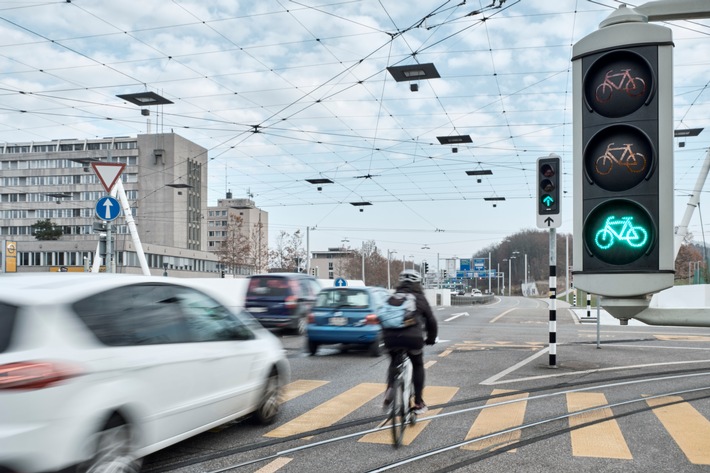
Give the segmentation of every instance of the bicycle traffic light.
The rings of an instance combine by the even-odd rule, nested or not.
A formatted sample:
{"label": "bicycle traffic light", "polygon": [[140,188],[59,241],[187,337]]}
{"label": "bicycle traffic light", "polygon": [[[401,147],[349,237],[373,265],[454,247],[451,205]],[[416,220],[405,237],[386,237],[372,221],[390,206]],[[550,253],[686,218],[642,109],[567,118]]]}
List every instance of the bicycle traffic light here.
{"label": "bicycle traffic light", "polygon": [[573,52],[574,101],[573,106],[574,141],[574,270],[575,286],[590,293],[611,297],[633,297],[655,292],[673,285],[673,121],[672,98],[672,37],[669,28],[645,23],[622,23],[605,26],[576,43]]}
{"label": "bicycle traffic light", "polygon": [[560,157],[554,154],[550,154],[549,157],[538,158],[537,163],[537,226],[540,228],[558,228],[561,224],[561,218],[558,217],[560,213],[560,180],[561,176]]}

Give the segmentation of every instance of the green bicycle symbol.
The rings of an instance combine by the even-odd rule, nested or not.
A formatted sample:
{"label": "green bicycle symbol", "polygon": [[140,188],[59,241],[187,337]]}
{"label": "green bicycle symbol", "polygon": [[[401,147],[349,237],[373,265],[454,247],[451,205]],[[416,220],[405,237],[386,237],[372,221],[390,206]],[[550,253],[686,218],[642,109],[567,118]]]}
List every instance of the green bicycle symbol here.
{"label": "green bicycle symbol", "polygon": [[614,216],[611,216],[606,219],[605,226],[595,234],[595,242],[598,247],[603,250],[609,249],[616,241],[623,242],[633,248],[641,248],[648,242],[648,232],[641,226],[632,225],[633,217],[629,216],[618,219]]}

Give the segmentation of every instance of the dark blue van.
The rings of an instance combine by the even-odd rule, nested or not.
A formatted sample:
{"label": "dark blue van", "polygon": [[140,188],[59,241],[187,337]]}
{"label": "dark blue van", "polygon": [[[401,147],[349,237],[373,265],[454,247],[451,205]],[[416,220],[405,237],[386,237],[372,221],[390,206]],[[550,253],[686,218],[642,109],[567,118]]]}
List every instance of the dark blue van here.
{"label": "dark blue van", "polygon": [[270,273],[249,276],[245,302],[245,308],[266,328],[273,328],[286,329],[299,334],[306,333],[307,318],[313,306],[316,296],[322,287],[313,276],[302,273]]}

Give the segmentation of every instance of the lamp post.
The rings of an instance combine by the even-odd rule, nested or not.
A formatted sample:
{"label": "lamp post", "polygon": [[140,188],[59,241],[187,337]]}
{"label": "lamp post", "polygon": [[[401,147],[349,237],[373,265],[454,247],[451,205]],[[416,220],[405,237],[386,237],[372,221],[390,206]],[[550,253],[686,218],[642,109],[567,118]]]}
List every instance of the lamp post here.
{"label": "lamp post", "polygon": [[387,253],[387,275],[388,289],[391,289],[390,264],[390,258],[392,254],[396,253],[396,250],[388,250]]}
{"label": "lamp post", "polygon": [[511,262],[512,264],[512,259],[516,259],[516,256],[511,256],[508,261],[509,262],[508,287],[508,292],[509,298],[512,294],[512,267]]}

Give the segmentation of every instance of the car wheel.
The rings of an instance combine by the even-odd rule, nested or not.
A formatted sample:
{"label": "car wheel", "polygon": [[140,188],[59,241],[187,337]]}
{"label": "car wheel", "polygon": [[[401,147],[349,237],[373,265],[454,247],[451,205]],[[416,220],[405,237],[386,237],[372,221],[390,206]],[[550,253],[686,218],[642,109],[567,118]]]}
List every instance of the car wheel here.
{"label": "car wheel", "polygon": [[138,473],[141,468],[141,460],[136,458],[132,453],[132,434],[130,428],[120,416],[114,415],[108,421],[102,431],[97,433],[92,440],[94,453],[91,459],[78,465],[77,472],[82,473],[97,473],[112,472],[119,473]]}
{"label": "car wheel", "polygon": [[313,341],[309,340],[308,339],[307,345],[308,351],[311,356],[314,356],[318,350],[319,344]]}
{"label": "car wheel", "polygon": [[382,339],[381,335],[377,335],[379,336],[369,345],[368,349],[368,353],[373,357],[379,357],[382,353],[382,346],[381,348]]}
{"label": "car wheel", "polygon": [[296,325],[296,333],[299,335],[305,335],[308,330],[308,319],[305,317],[299,317],[298,320],[298,325]]}
{"label": "car wheel", "polygon": [[273,423],[279,414],[282,401],[282,389],[276,369],[272,369],[271,373],[267,379],[261,399],[257,408],[254,413],[254,418],[258,424],[267,425]]}

